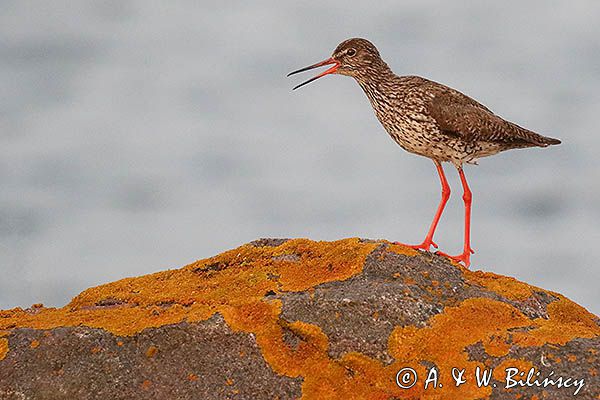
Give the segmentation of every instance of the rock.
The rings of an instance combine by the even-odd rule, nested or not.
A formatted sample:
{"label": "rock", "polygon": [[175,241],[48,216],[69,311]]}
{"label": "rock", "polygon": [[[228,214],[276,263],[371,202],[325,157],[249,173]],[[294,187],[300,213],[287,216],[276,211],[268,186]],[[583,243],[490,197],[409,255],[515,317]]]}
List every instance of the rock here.
{"label": "rock", "polygon": [[[347,239],[334,242],[315,242],[304,239],[262,239],[179,269],[119,281],[85,290],[63,308],[35,307],[0,311],[0,399],[338,399],[561,399],[574,398],[597,399],[600,395],[600,319],[560,294],[537,288],[508,277],[466,269],[438,256],[381,241]],[[476,371],[492,373],[489,385],[477,386]],[[451,369],[463,369],[466,382],[457,387]],[[404,389],[411,377],[410,367],[419,378],[414,386]],[[507,381],[507,367],[523,373]],[[556,384],[536,386],[549,376]],[[525,386],[505,387],[520,379]],[[527,373],[532,373],[527,387]]]}

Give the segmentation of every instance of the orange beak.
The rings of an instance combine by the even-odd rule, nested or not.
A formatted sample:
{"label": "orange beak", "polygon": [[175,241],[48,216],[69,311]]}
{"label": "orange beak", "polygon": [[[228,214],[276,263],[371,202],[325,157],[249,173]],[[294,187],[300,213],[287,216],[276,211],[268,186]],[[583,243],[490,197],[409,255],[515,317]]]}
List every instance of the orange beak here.
{"label": "orange beak", "polygon": [[294,87],[293,90],[312,82],[326,75],[330,74],[335,73],[340,66],[340,63],[332,58],[323,61],[300,69],[295,71],[291,72],[287,75],[288,77],[295,74],[316,68],[327,65],[335,64],[331,67],[320,74]]}

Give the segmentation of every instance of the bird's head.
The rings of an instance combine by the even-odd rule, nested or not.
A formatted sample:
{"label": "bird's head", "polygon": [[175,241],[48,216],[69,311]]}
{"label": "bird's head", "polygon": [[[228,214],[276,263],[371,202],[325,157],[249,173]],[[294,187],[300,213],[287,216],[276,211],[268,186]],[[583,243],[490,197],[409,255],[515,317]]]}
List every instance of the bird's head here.
{"label": "bird's head", "polygon": [[296,89],[328,74],[338,74],[350,76],[359,79],[370,74],[377,73],[378,69],[387,65],[383,62],[377,49],[372,43],[365,39],[359,38],[353,38],[344,41],[337,46],[331,57],[321,62],[300,69],[287,74],[289,76],[326,65],[332,65],[331,67],[320,74],[294,87]]}

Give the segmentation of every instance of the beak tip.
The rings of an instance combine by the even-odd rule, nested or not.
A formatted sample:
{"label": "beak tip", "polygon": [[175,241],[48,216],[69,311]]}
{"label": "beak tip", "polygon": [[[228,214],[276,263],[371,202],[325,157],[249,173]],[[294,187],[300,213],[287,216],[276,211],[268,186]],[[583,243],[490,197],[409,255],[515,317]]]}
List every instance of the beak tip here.
{"label": "beak tip", "polygon": [[295,90],[317,79],[329,74],[334,73],[340,65],[340,63],[332,58],[323,61],[301,69],[288,73],[287,76],[288,77],[295,74],[309,70],[325,65],[336,64],[336,65],[316,76],[294,87],[292,90]]}

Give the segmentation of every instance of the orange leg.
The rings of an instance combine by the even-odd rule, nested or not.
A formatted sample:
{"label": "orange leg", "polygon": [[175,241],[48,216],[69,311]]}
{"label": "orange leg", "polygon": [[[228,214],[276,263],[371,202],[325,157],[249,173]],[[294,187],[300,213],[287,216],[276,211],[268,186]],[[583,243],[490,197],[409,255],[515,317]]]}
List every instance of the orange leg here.
{"label": "orange leg", "polygon": [[414,249],[422,249],[428,251],[431,246],[438,248],[437,244],[433,243],[433,237],[438,224],[446,204],[450,196],[451,191],[444,173],[443,167],[439,161],[434,161],[438,174],[440,178],[442,189],[442,196],[435,215],[428,232],[426,237],[422,243],[417,245],[407,245],[399,242],[395,242],[395,244],[405,245]]}
{"label": "orange leg", "polygon": [[459,167],[458,170],[463,189],[463,198],[465,209],[465,216],[464,245],[462,254],[455,256],[450,256],[442,252],[438,252],[438,254],[448,257],[458,262],[463,262],[466,267],[469,267],[470,263],[470,255],[475,252],[470,248],[470,224],[471,210],[472,194],[469,187],[462,168]]}

